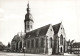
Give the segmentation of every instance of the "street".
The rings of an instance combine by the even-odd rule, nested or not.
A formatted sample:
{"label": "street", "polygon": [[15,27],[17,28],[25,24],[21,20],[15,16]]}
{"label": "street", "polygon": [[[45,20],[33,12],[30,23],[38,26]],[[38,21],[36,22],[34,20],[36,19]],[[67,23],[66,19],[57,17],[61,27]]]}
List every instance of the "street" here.
{"label": "street", "polygon": [[37,54],[27,54],[27,53],[24,55],[24,53],[14,53],[4,52],[0,52],[0,56],[77,56],[79,55],[69,54],[71,55],[49,55]]}

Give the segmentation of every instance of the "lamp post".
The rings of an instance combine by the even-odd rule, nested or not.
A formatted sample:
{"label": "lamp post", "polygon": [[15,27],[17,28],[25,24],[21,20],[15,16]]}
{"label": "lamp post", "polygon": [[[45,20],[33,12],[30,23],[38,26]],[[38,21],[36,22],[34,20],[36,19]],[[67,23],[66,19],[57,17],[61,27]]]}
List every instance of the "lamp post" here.
{"label": "lamp post", "polygon": [[24,56],[25,56],[25,51],[26,47],[24,47]]}
{"label": "lamp post", "polygon": [[78,56],[79,56],[79,45],[78,47]]}

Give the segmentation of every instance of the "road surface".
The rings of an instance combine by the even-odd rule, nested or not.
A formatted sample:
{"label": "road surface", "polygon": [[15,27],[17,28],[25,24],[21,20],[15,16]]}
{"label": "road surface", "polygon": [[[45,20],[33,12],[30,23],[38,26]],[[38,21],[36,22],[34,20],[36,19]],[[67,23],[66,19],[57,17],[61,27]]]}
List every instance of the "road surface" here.
{"label": "road surface", "polygon": [[71,55],[50,55],[38,54],[27,54],[27,53],[24,55],[24,53],[16,53],[4,52],[0,52],[0,56],[77,56],[79,55],[69,54]]}

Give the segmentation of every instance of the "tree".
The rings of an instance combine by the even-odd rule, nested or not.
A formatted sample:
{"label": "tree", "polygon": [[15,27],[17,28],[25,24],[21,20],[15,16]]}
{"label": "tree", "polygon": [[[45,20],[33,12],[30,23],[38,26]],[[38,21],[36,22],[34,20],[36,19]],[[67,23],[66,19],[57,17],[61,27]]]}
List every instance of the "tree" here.
{"label": "tree", "polygon": [[8,43],[8,48],[10,48],[10,43]]}
{"label": "tree", "polygon": [[0,44],[0,51],[4,50],[5,47],[1,41]]}

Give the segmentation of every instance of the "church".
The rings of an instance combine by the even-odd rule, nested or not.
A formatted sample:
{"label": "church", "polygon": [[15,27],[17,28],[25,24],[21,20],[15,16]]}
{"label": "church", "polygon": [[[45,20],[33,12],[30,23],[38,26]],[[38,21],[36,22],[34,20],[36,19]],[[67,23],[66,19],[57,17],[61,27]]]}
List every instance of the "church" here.
{"label": "church", "polygon": [[[15,44],[10,45],[13,47],[14,46],[16,46],[16,48],[14,47],[14,51],[15,49],[18,50],[22,50],[25,46],[25,52],[27,53],[42,54],[46,54],[50,55],[55,54],[65,54],[63,53],[67,51],[66,38],[66,36],[64,28],[62,24],[62,22],[58,23],[54,25],[50,24],[46,25],[34,30],[32,30],[34,22],[34,21],[30,12],[29,3],[27,5],[27,14],[25,15],[24,26],[25,27],[24,32],[26,34],[21,35],[21,37],[18,36],[18,37],[19,38],[15,37],[16,38],[20,41],[18,41],[17,42],[13,39],[11,43],[17,43]],[[20,37],[20,40],[19,39]]]}

